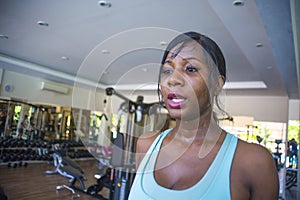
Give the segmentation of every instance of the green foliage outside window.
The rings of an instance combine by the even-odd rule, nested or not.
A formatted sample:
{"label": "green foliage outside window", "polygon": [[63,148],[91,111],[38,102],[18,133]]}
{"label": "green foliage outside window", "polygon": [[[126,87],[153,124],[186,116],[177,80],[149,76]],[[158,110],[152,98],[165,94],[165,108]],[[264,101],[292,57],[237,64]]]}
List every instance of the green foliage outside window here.
{"label": "green foliage outside window", "polygon": [[288,124],[288,140],[291,140],[293,138],[295,139],[298,144],[299,144],[299,140],[300,128],[300,120],[290,120]]}
{"label": "green foliage outside window", "polygon": [[16,105],[15,108],[15,112],[14,110],[15,113],[13,119],[14,121],[18,121],[20,118],[20,114],[22,107],[20,105]]}

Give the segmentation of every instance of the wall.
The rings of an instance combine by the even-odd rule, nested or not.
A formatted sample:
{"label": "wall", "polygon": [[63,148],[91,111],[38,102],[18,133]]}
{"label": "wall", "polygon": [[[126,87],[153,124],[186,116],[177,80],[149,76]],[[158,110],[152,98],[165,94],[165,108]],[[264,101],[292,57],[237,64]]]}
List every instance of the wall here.
{"label": "wall", "polygon": [[[105,94],[104,91],[97,91],[79,88],[74,88],[70,86],[64,86],[69,88],[69,94],[61,94],[49,91],[44,91],[40,90],[43,79],[29,76],[10,71],[4,70],[1,83],[0,96],[5,97],[9,97],[25,99],[30,102],[34,102],[46,104],[65,106],[70,106],[74,107],[100,111],[103,111]],[[283,122],[287,122],[288,119],[299,119],[299,100],[290,100],[286,97],[276,96],[226,96],[221,99],[224,103],[224,108],[232,115],[254,116],[254,120],[262,121]],[[117,91],[135,102],[137,95],[143,95],[145,103],[157,102],[158,100],[156,91],[142,93],[135,91],[131,92]],[[123,100],[113,95],[112,100],[110,105],[106,104],[108,107],[109,105],[115,114]],[[13,85],[13,89],[10,93],[4,90],[4,86],[8,84]]]}
{"label": "wall", "polygon": [[300,100],[292,99],[294,100],[289,100],[289,120],[300,120]]}
{"label": "wall", "polygon": [[[69,106],[88,109],[99,109],[103,107],[103,105],[95,103],[94,101],[87,101],[93,99],[103,99],[103,93],[80,88],[73,88],[72,86],[56,83],[55,84],[69,89],[67,94],[61,94],[56,92],[48,91],[41,90],[41,85],[44,80],[43,79],[25,75],[10,71],[4,70],[2,77],[1,87],[0,92],[0,97],[8,97],[23,100],[30,103],[36,103],[64,106]],[[6,91],[4,87],[8,85],[12,87],[11,91]]]}
{"label": "wall", "polygon": [[[67,87],[69,91],[67,94],[62,94],[50,91],[41,90],[41,85],[44,80],[42,78],[38,78],[6,70],[3,70],[1,86],[0,91],[0,96],[5,97],[23,100],[29,103],[37,103],[54,105],[65,106],[69,106],[86,109],[99,111],[103,111],[104,107],[104,99],[108,99],[107,98],[103,90],[95,91],[93,87],[93,89],[74,87],[62,84],[56,83],[55,84],[60,86]],[[110,105],[106,104],[106,105],[111,106],[114,113],[117,113],[119,106],[123,101],[122,99],[113,95],[111,98],[112,100]],[[146,92],[143,94],[145,102],[158,102],[156,92]],[[137,97],[141,93],[137,92],[128,92],[124,91],[120,93],[132,100],[135,101]],[[12,86],[12,90],[8,92],[4,87],[8,85]]]}
{"label": "wall", "polygon": [[229,112],[232,115],[238,115],[253,116],[255,121],[259,121],[280,122],[287,122],[288,118],[288,113],[289,101],[287,97],[275,96],[226,96],[225,103],[225,110]]}
{"label": "wall", "polygon": [[[46,91],[42,91],[41,88],[42,79],[29,76],[9,71],[4,70],[2,80],[0,94],[3,97],[9,97],[19,99],[28,100],[29,102],[33,102],[58,105],[65,106],[70,105],[71,101],[71,86],[68,87],[70,92],[68,95],[62,95],[58,93]],[[5,86],[9,85],[13,88],[9,92],[5,90]]]}

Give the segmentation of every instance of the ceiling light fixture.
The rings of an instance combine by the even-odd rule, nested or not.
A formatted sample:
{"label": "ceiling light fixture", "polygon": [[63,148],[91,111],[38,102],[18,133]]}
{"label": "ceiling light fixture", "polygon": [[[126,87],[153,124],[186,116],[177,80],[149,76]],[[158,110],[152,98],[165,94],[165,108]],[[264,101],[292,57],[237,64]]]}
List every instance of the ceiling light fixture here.
{"label": "ceiling light fixture", "polygon": [[0,39],[8,39],[8,36],[0,34]]}
{"label": "ceiling light fixture", "polygon": [[38,21],[37,24],[41,26],[49,26],[49,24],[47,22],[43,21]]}
{"label": "ceiling light fixture", "polygon": [[268,70],[270,70],[274,67],[270,66],[267,66],[266,69]]}
{"label": "ceiling light fixture", "polygon": [[234,0],[232,4],[235,6],[243,6],[244,5],[244,1],[242,0],[235,0],[235,2]]}
{"label": "ceiling light fixture", "polygon": [[162,46],[166,46],[167,44],[167,42],[163,41],[161,41],[160,44]]}
{"label": "ceiling light fixture", "polygon": [[267,88],[266,84],[262,81],[239,81],[235,82],[226,82],[223,88],[226,89],[262,89]]}
{"label": "ceiling light fixture", "polygon": [[256,47],[262,47],[264,45],[261,43],[256,43]]}
{"label": "ceiling light fixture", "polygon": [[108,8],[112,6],[110,2],[104,0],[100,0],[98,3],[100,6]]}
{"label": "ceiling light fixture", "polygon": [[147,72],[149,70],[146,68],[142,68],[143,73],[144,72]]}
{"label": "ceiling light fixture", "polygon": [[[267,87],[267,85],[262,81],[240,81],[236,82],[226,82],[223,88],[223,89],[227,90],[229,89],[233,90],[240,89],[266,89]],[[151,83],[147,84],[125,84],[119,85],[117,86],[118,90],[157,90],[158,85],[155,83]],[[115,85],[111,85],[107,87],[116,87]]]}
{"label": "ceiling light fixture", "polygon": [[104,49],[104,50],[101,51],[103,55],[104,54],[110,54],[110,52],[109,51]]}
{"label": "ceiling light fixture", "polygon": [[66,56],[62,56],[61,59],[64,60],[68,60],[70,59]]}

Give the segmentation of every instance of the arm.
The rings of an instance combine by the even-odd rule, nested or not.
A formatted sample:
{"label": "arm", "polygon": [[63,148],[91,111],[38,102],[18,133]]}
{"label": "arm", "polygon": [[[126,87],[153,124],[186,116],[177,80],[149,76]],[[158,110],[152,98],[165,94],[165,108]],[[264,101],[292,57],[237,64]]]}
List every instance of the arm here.
{"label": "arm", "polygon": [[158,133],[154,133],[153,132],[149,133],[146,133],[140,136],[137,141],[136,149],[136,153],[135,157],[136,161],[136,168],[137,170],[139,166],[144,157],[148,150],[151,145],[155,139],[157,137]]}
{"label": "arm", "polygon": [[246,156],[247,154],[247,170],[250,189],[250,199],[253,200],[261,199],[268,200],[277,200],[279,192],[279,183],[278,174],[275,163],[274,159],[267,149],[259,145],[253,144],[248,144]]}

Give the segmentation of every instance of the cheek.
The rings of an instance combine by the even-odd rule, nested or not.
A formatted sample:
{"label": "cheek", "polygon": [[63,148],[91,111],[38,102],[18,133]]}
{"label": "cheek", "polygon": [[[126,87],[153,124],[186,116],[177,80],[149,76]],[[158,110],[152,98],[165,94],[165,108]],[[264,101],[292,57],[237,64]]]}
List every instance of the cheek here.
{"label": "cheek", "polygon": [[164,91],[165,93],[168,87],[168,78],[164,77],[161,77],[159,83],[161,92],[163,93]]}
{"label": "cheek", "polygon": [[161,76],[160,81],[159,83],[161,87],[166,86],[167,86],[167,81],[168,79],[164,77],[162,77]]}
{"label": "cheek", "polygon": [[193,92],[192,96],[194,100],[201,104],[206,103],[208,101],[209,101],[211,95],[210,94],[211,89],[209,85],[205,80],[201,79],[194,82],[191,82],[191,87],[193,88]]}

